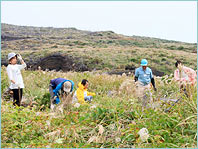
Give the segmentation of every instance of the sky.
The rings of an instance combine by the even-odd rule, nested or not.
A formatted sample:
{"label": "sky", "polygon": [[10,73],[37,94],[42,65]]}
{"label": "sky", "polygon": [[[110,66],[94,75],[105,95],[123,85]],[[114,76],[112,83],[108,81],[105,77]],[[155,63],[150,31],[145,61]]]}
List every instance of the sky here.
{"label": "sky", "polygon": [[197,43],[197,2],[193,1],[188,2],[184,1],[173,2],[167,1],[161,1],[157,2],[151,1],[147,2],[143,1],[142,2],[128,1],[107,1],[109,2],[101,1],[96,1],[92,2],[88,1],[76,1],[71,2],[65,1],[57,1],[59,2],[51,1],[46,2],[40,1],[30,1],[26,2],[22,1],[3,1],[1,4],[1,23],[6,23],[10,24],[27,26],[48,27],[74,27],[81,30],[96,31],[105,31],[110,30],[116,33],[131,36],[135,35],[140,36],[152,37],[164,39],[193,43]]}

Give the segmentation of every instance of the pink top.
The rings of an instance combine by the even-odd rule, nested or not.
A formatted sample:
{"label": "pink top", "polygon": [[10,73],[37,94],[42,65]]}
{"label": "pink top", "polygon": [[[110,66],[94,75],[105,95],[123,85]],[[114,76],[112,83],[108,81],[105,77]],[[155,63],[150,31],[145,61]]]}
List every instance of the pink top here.
{"label": "pink top", "polygon": [[183,66],[182,68],[181,75],[180,77],[179,69],[176,69],[174,73],[174,77],[176,81],[182,81],[182,83],[187,83],[188,82],[194,84],[195,84],[197,75],[196,76],[196,72],[192,69],[188,67]]}

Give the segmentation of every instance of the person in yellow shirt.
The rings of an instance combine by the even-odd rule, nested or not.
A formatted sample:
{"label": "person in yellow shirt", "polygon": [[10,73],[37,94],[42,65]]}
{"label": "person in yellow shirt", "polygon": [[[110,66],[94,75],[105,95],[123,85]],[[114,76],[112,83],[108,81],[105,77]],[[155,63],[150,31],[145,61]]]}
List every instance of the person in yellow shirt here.
{"label": "person in yellow shirt", "polygon": [[76,92],[76,96],[78,100],[78,101],[80,104],[84,104],[85,102],[86,101],[91,102],[93,98],[93,96],[97,95],[96,94],[92,92],[88,92],[87,89],[89,85],[89,84],[88,80],[84,79],[83,78],[82,82],[79,82],[77,91]]}

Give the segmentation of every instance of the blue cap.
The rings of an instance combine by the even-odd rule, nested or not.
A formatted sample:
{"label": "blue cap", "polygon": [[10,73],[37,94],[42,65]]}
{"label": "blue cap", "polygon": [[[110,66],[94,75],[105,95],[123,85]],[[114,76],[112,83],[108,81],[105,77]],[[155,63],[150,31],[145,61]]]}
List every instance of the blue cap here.
{"label": "blue cap", "polygon": [[148,62],[146,59],[142,59],[141,62],[141,66],[147,66]]}

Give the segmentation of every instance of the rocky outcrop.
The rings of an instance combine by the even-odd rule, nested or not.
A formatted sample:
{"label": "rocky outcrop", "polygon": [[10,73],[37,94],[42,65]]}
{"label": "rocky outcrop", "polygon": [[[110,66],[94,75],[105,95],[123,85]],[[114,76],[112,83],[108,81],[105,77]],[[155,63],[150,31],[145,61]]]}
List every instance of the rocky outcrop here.
{"label": "rocky outcrop", "polygon": [[28,68],[32,69],[30,70],[35,70],[39,68],[37,67],[41,67],[42,70],[47,70],[45,69],[59,71],[61,70],[65,72],[68,71],[88,71],[88,67],[84,64],[81,62],[80,62],[79,58],[73,58],[72,56],[66,55],[56,54],[52,54],[54,55],[50,55],[41,59],[37,60],[31,64],[31,63],[28,64]]}
{"label": "rocky outcrop", "polygon": [[[25,61],[29,70],[37,70],[39,67],[43,70],[49,70],[60,71],[60,70],[64,72],[71,71],[83,72],[84,71],[91,71],[95,68],[90,68],[83,60],[83,58],[75,57],[74,57],[70,55],[65,55],[58,53],[54,53],[56,54],[49,55],[45,57],[36,59],[30,56],[30,57],[25,59]],[[121,75],[125,73],[126,75],[130,75],[135,73],[135,71],[136,67],[127,65],[125,68],[125,70],[113,70],[109,72],[106,73],[112,75],[114,74],[117,75]],[[161,72],[155,69],[156,68],[151,68],[154,75],[157,76],[163,76],[165,72]],[[6,59],[2,59],[1,61],[1,65],[7,66],[8,64],[8,63]],[[100,62],[96,64],[103,63],[101,62]]]}
{"label": "rocky outcrop", "polygon": [[30,38],[31,37],[25,37],[11,36],[1,35],[1,40],[4,41],[18,40]]}
{"label": "rocky outcrop", "polygon": [[[81,58],[75,58],[69,55],[64,55],[57,53],[59,54],[54,54],[41,58],[35,59],[31,57],[25,59],[26,65],[27,63],[27,68],[30,70],[37,70],[39,66],[42,70],[49,70],[60,71],[60,70],[65,72],[70,71],[74,71],[81,72],[91,70],[89,69],[88,69],[87,65],[82,62]],[[8,64],[8,63],[6,59],[2,59],[1,61],[1,65],[7,66]]]}

